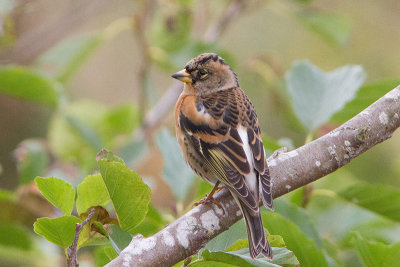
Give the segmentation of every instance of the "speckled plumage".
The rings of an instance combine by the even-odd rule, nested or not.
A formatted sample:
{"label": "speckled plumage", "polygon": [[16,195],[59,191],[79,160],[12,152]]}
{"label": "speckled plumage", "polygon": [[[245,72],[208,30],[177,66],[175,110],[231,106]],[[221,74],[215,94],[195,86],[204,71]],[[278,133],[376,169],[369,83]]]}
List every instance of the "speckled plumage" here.
{"label": "speckled plumage", "polygon": [[272,250],[265,236],[259,210],[259,197],[267,208],[273,209],[270,178],[256,112],[250,100],[239,86],[236,75],[221,57],[213,53],[206,53],[198,56],[188,62],[184,70],[171,76],[185,82],[184,89],[177,102],[175,109],[176,135],[186,161],[195,172],[204,179],[212,183],[221,182],[230,192],[240,207],[245,218],[249,239],[250,255],[254,258],[261,253],[268,257],[272,258]]}

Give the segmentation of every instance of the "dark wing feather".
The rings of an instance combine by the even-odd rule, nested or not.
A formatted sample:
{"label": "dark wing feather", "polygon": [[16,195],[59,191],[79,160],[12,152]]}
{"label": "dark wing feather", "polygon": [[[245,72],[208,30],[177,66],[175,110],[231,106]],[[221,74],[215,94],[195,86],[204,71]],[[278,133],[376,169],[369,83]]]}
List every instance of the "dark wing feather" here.
{"label": "dark wing feather", "polygon": [[[200,145],[199,154],[202,156],[207,167],[212,170],[225,185],[229,187],[231,191],[235,192],[238,198],[250,209],[254,211],[258,211],[258,200],[250,190],[245,182],[244,176],[238,171],[249,171],[249,166],[242,147],[236,149],[241,156],[237,157],[237,154],[230,149],[227,149],[226,143],[229,139],[227,141],[216,143],[211,143],[200,140]],[[192,141],[196,137],[191,137]],[[244,157],[244,161],[240,158]]]}
{"label": "dark wing feather", "polygon": [[[271,192],[271,181],[266,159],[265,157],[265,153],[258,121],[257,115],[251,102],[245,94],[240,88],[234,88],[214,93],[220,96],[210,95],[203,100],[205,100],[204,105],[207,111],[215,119],[220,119],[223,115],[223,122],[227,124],[232,130],[238,127],[239,121],[242,126],[247,127],[248,141],[253,154],[254,167],[258,174],[261,195],[264,206],[273,209],[273,204]],[[231,139],[241,143],[242,141],[237,131],[232,131],[231,129],[230,134]]]}

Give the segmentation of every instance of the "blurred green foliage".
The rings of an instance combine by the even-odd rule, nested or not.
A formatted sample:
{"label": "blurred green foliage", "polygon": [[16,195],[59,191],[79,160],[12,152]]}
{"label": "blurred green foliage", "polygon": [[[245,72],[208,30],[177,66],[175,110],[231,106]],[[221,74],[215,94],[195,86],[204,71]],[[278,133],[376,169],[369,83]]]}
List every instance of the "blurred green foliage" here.
{"label": "blurred green foliage", "polygon": [[355,94],[367,77],[361,66],[346,66],[328,73],[325,73],[309,62],[295,62],[291,70],[285,75],[288,91],[291,97],[291,101],[296,114],[303,125],[309,131],[314,131],[329,120],[333,114],[342,109],[347,102],[353,99]]}
{"label": "blurred green foliage", "polygon": [[193,172],[184,160],[178,144],[175,138],[166,129],[162,129],[156,136],[156,141],[159,148],[165,160],[163,171],[163,177],[170,186],[177,200],[182,201],[184,200],[190,188],[193,184],[194,180],[194,176]]}
{"label": "blurred green foliage", "polygon": [[0,92],[24,99],[48,105],[54,107],[58,105],[57,82],[47,78],[31,69],[26,68],[22,67],[4,67],[0,69]]}
{"label": "blurred green foliage", "polygon": [[[263,132],[263,141],[269,155],[284,145],[290,150],[317,137],[354,116],[400,83],[400,77],[384,78],[363,85],[366,79],[366,69],[357,65],[336,66],[336,70],[325,72],[309,61],[296,61],[290,69],[282,62],[291,60],[291,55],[283,55],[275,51],[252,51],[253,46],[263,46],[264,38],[270,42],[303,38],[294,32],[278,31],[275,36],[266,36],[261,30],[268,18],[257,16],[252,20],[252,15],[265,9],[274,11],[278,23],[289,20],[301,25],[331,50],[313,51],[321,62],[329,52],[333,57],[338,53],[346,52],[358,25],[350,16],[330,12],[329,5],[310,0],[249,2],[241,1],[205,1],[201,7],[194,1],[158,1],[151,7],[135,0],[133,17],[117,17],[112,23],[95,31],[63,39],[36,57],[33,63],[21,65],[11,63],[0,67],[0,94],[34,103],[46,108],[50,114],[44,139],[29,138],[21,143],[15,153],[19,174],[19,186],[13,190],[0,190],[0,261],[8,266],[53,266],[62,253],[57,250],[47,248],[34,232],[64,249],[71,245],[75,232],[75,224],[87,219],[90,208],[95,207],[95,215],[83,229],[79,238],[78,248],[89,247],[78,251],[90,255],[92,265],[102,266],[117,256],[135,234],[152,235],[173,221],[211,190],[211,185],[196,178],[184,162],[173,134],[167,128],[147,129],[143,117],[160,97],[158,76],[167,75],[182,68],[187,61],[199,53],[213,51],[221,55],[239,75],[239,79],[260,114],[268,113],[272,116],[259,116]],[[299,189],[275,201],[276,213],[262,211],[262,216],[275,256],[273,262],[264,258],[250,259],[244,224],[240,221],[208,243],[187,266],[294,266],[298,264],[305,266],[395,266],[400,260],[400,182],[399,153],[390,145],[383,144],[355,160],[348,166],[315,183],[308,202],[304,206],[304,190]],[[116,105],[76,96],[72,91],[74,80],[95,55],[127,31],[140,45],[132,49],[138,69],[137,73],[130,70],[124,76],[136,76],[141,82],[136,91],[144,93],[135,104],[128,102]],[[17,47],[18,37],[14,31],[18,28],[13,17],[17,1],[1,1],[0,15],[4,14],[0,39],[1,48]],[[160,185],[130,169],[136,169],[147,158],[152,158],[150,169],[163,164]],[[156,206],[157,196],[149,192],[165,185],[172,191],[174,205],[168,208]],[[257,39],[248,39],[239,28],[240,19],[250,21],[251,31],[257,30]],[[223,32],[235,35],[224,46],[218,39]],[[246,48],[241,54],[235,50],[235,41],[245,42]],[[162,163],[153,152],[156,146],[161,153]],[[238,8],[238,3],[245,9],[244,16],[234,17],[244,10]],[[120,73],[120,69],[114,69],[107,74]],[[94,80],[97,84],[101,77],[97,76]],[[113,93],[115,88],[106,89]]]}

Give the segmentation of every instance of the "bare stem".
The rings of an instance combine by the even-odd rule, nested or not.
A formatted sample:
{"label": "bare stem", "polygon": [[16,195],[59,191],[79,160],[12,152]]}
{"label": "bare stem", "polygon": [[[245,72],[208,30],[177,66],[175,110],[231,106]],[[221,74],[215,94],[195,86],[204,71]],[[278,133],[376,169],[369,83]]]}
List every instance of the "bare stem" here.
{"label": "bare stem", "polygon": [[142,124],[148,104],[147,93],[150,67],[151,65],[151,59],[149,53],[149,47],[146,34],[149,22],[153,16],[155,4],[154,1],[142,0],[140,3],[141,8],[137,9],[140,10],[134,16],[134,20],[135,24],[134,31],[135,35],[140,51],[139,69],[137,74],[140,85],[139,97],[138,98],[140,117]]}
{"label": "bare stem", "polygon": [[236,0],[234,1],[229,3],[225,9],[224,8],[225,11],[220,15],[220,19],[214,24],[213,24],[208,28],[203,37],[203,41],[207,43],[212,43],[216,41],[219,37],[228,27],[228,25],[232,23],[238,17],[241,12],[246,6],[248,3],[248,1],[240,0]]}
{"label": "bare stem", "polygon": [[78,267],[79,265],[77,259],[77,246],[79,238],[80,233],[83,228],[90,220],[93,216],[95,212],[95,210],[96,209],[92,208],[87,218],[81,223],[77,223],[76,225],[76,229],[73,243],[72,244],[67,250],[68,257],[68,261],[69,267]]}

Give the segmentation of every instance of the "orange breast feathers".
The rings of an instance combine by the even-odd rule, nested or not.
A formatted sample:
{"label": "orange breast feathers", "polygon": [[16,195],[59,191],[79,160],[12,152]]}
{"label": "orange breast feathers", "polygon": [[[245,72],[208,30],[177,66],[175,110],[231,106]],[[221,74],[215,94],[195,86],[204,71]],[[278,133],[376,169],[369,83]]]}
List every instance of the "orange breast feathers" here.
{"label": "orange breast feathers", "polygon": [[[175,119],[177,130],[185,131],[185,129],[181,129],[179,122],[181,114],[187,118],[195,125],[206,125],[212,129],[217,129],[223,124],[222,120],[218,120],[214,119],[211,115],[206,112],[202,111],[198,111],[196,108],[196,96],[190,95],[181,94],[177,102],[175,109]],[[215,132],[213,136],[208,133],[198,132],[196,133],[191,133],[195,138],[200,139],[206,142],[213,143],[218,143],[225,140],[227,137]]]}

